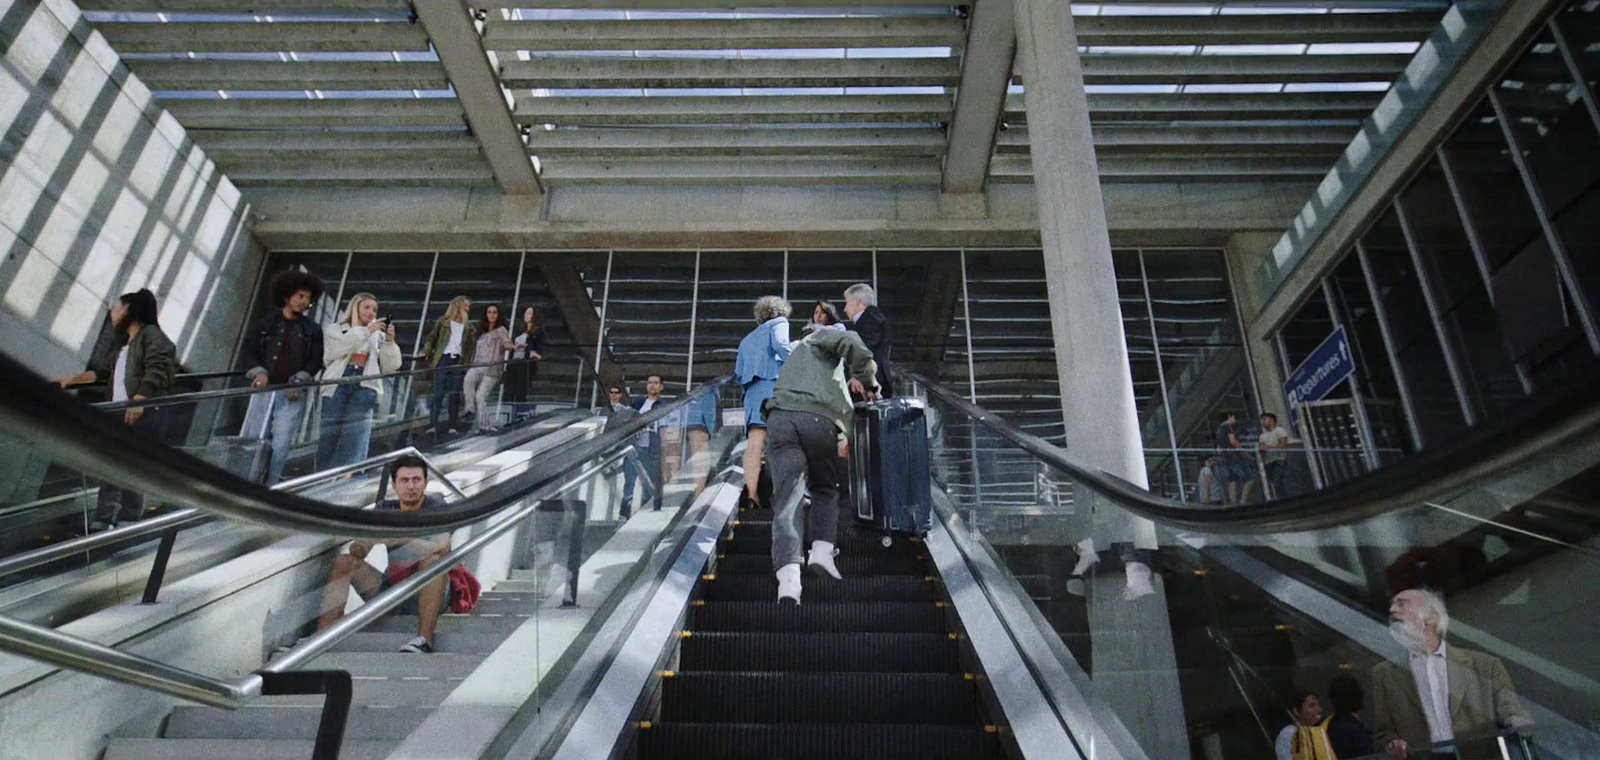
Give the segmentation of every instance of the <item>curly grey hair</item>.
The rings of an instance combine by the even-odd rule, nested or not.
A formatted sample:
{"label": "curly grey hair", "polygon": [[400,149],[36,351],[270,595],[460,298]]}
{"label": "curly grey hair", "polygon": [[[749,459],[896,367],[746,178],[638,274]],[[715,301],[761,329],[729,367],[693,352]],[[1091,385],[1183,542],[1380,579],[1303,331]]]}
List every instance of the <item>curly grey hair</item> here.
{"label": "curly grey hair", "polygon": [[858,283],[847,288],[844,292],[844,298],[847,300],[854,299],[858,300],[865,306],[877,306],[877,297],[873,287],[865,283]]}
{"label": "curly grey hair", "polygon": [[753,312],[757,321],[762,323],[777,317],[788,317],[792,311],[791,304],[784,298],[777,296],[765,296],[760,298],[755,302]]}

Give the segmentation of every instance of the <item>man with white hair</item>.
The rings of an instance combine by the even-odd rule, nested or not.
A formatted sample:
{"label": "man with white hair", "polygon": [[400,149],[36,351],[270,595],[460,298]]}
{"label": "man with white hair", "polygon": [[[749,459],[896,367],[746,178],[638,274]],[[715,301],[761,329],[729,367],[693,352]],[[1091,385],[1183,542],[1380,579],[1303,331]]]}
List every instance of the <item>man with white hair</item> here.
{"label": "man with white hair", "polygon": [[1504,664],[1494,656],[1447,645],[1444,638],[1450,621],[1442,594],[1428,589],[1409,589],[1394,595],[1390,609],[1390,633],[1406,650],[1406,662],[1381,662],[1372,673],[1376,748],[1397,760],[1407,757],[1411,751],[1432,745],[1437,756],[1457,757],[1446,748],[1453,744],[1463,760],[1500,756],[1489,741],[1457,740],[1457,736],[1476,737],[1501,729],[1531,724],[1521,706]]}
{"label": "man with white hair", "polygon": [[892,397],[890,358],[892,346],[892,332],[888,319],[877,305],[877,296],[872,286],[864,283],[858,283],[844,290],[845,311],[849,320],[848,329],[859,334],[862,340],[870,351],[877,366],[876,378],[881,389],[881,398]]}

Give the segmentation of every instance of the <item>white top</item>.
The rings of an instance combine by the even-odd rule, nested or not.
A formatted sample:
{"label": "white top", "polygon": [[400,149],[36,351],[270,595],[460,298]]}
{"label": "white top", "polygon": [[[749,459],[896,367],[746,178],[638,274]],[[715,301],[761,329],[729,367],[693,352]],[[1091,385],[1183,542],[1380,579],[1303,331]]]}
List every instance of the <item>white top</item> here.
{"label": "white top", "polygon": [[462,351],[464,324],[460,322],[452,321],[449,324],[450,334],[450,338],[443,352],[446,355],[460,355]]}
{"label": "white top", "polygon": [[1450,709],[1446,644],[1442,641],[1439,647],[1432,653],[1411,652],[1409,658],[1410,667],[1429,729],[1430,739],[1433,743],[1449,742],[1454,740],[1453,726]]}
{"label": "white top", "polygon": [[127,366],[127,349],[125,345],[118,352],[113,371],[113,376],[111,380],[112,402],[122,402],[130,400],[126,388]]}
{"label": "white top", "polygon": [[657,400],[646,398],[642,403],[640,409],[640,413],[649,412],[657,402]]}
{"label": "white top", "polygon": [[1266,461],[1279,461],[1286,460],[1287,456],[1286,450],[1278,447],[1289,442],[1289,434],[1280,426],[1270,431],[1263,431],[1259,437],[1260,443],[1266,447],[1265,454]]}
{"label": "white top", "polygon": [[1293,760],[1292,747],[1294,737],[1298,728],[1298,724],[1290,724],[1282,729],[1277,737],[1274,745],[1276,760]]}

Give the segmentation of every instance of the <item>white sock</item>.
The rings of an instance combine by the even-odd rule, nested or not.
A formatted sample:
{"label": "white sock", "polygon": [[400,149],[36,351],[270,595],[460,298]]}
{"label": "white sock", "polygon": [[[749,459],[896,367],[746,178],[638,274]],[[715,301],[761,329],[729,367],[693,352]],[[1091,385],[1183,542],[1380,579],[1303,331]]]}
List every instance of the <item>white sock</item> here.
{"label": "white sock", "polygon": [[1144,563],[1135,561],[1126,563],[1126,574],[1127,580],[1123,595],[1125,600],[1134,600],[1154,593],[1153,580],[1153,574],[1150,568]]}
{"label": "white sock", "polygon": [[830,558],[836,556],[837,550],[832,543],[818,540],[813,542],[810,550],[813,555],[819,555]]}
{"label": "white sock", "polygon": [[1094,540],[1090,537],[1079,542],[1076,546],[1079,556],[1078,560],[1072,572],[1073,576],[1083,576],[1098,560]]}

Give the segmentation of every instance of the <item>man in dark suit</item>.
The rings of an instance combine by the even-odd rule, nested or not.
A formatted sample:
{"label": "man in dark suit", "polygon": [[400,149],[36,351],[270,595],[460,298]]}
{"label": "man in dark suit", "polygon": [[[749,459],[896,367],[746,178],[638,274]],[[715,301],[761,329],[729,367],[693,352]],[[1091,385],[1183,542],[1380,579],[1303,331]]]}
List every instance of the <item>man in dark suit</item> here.
{"label": "man in dark suit", "polygon": [[1411,589],[1395,594],[1390,609],[1392,635],[1407,649],[1405,661],[1382,662],[1372,672],[1376,748],[1399,760],[1420,747],[1453,744],[1459,754],[1435,751],[1435,755],[1477,760],[1500,756],[1493,742],[1479,737],[1496,730],[1531,724],[1522,708],[1503,662],[1491,655],[1450,646],[1443,639],[1450,620],[1442,596],[1433,590]]}
{"label": "man in dark suit", "polygon": [[850,286],[844,293],[846,315],[849,319],[848,326],[850,330],[858,333],[872,354],[877,367],[877,380],[881,390],[879,396],[883,398],[892,397],[891,370],[892,329],[887,318],[877,305],[876,293],[870,284],[861,283]]}

